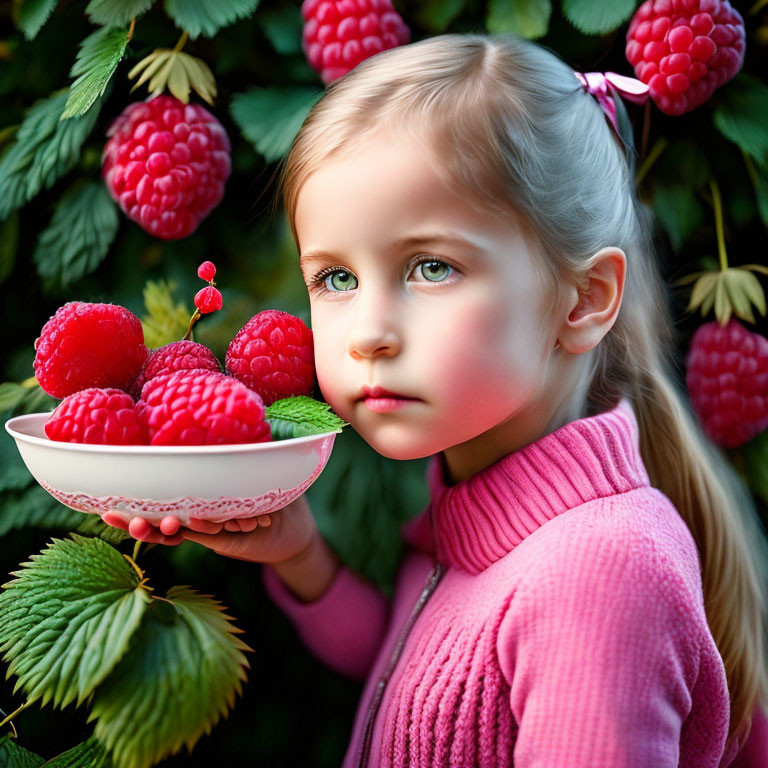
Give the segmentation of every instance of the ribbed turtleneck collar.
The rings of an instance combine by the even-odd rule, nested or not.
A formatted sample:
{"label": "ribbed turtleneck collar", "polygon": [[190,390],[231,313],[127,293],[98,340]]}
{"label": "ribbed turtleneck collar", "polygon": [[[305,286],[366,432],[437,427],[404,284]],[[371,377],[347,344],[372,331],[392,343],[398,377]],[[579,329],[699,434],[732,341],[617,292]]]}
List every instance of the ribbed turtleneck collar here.
{"label": "ribbed turtleneck collar", "polygon": [[427,473],[431,501],[423,513],[403,526],[403,537],[412,545],[435,555],[441,564],[477,574],[507,554],[525,538],[557,515],[592,500],[625,492],[651,484],[640,454],[638,424],[629,398],[622,398],[613,409],[574,421],[507,455],[485,469],[454,485],[445,484],[445,461],[442,453],[431,456]]}

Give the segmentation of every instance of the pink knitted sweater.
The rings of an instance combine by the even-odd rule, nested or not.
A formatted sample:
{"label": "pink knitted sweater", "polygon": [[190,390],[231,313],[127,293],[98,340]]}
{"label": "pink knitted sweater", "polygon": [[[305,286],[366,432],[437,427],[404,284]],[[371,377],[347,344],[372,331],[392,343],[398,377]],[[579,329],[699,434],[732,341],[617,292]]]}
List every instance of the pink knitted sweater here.
{"label": "pink knitted sweater", "polygon": [[[729,699],[723,662],[710,632],[704,611],[698,552],[690,532],[669,499],[650,483],[639,452],[638,424],[629,399],[622,399],[612,410],[573,422],[512,453],[459,484],[446,486],[442,453],[431,458],[427,475],[432,499],[426,510],[402,529],[409,548],[399,570],[392,601],[345,566],[317,602],[303,604],[285,587],[271,568],[263,567],[264,585],[315,655],[334,670],[366,681],[343,768],[400,766],[448,768],[724,768],[731,765],[740,745],[727,742]],[[768,726],[757,710],[751,735],[737,762],[741,768],[768,768]]]}

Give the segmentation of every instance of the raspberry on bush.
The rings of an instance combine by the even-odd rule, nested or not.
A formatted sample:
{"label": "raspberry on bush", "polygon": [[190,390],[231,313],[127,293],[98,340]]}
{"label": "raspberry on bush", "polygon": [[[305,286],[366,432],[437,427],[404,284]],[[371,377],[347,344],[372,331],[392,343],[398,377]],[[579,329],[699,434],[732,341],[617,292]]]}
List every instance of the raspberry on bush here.
{"label": "raspberry on bush", "polygon": [[34,368],[35,375],[42,389],[51,396],[61,398],[87,388],[115,388],[127,391],[138,375],[148,355],[140,318],[121,305],[72,301],[65,304],[46,322],[34,344],[35,351]]}
{"label": "raspberry on bush", "polygon": [[102,159],[102,173],[110,194],[129,217],[149,233],[161,239],[172,240],[187,237],[222,199],[231,168],[229,139],[223,125],[207,110],[199,104],[184,104],[170,95],[160,95],[143,102],[137,102],[126,107],[109,128]]}

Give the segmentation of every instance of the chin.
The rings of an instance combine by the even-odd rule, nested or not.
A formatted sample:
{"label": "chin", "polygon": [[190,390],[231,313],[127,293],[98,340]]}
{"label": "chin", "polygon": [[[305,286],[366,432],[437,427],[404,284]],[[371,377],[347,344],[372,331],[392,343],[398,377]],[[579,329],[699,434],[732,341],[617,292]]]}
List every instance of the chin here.
{"label": "chin", "polygon": [[[441,446],[424,440],[422,435],[404,434],[406,430],[381,428],[375,429],[367,429],[360,424],[354,428],[374,450],[381,455],[391,459],[404,461],[424,458],[432,455],[442,450]],[[409,430],[412,434],[414,430]]]}

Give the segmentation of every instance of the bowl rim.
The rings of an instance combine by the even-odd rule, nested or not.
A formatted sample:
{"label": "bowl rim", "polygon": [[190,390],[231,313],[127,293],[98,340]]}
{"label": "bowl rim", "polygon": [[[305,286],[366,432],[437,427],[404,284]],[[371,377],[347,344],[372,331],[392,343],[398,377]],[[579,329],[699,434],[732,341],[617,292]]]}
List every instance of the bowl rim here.
{"label": "bowl rim", "polygon": [[52,411],[18,415],[5,421],[5,429],[15,440],[35,445],[61,450],[85,453],[146,455],[151,456],[183,454],[201,455],[212,454],[241,453],[270,450],[286,450],[296,445],[318,441],[339,434],[337,430],[281,440],[252,443],[241,443],[209,445],[172,446],[87,444],[89,443],[72,443],[41,438],[18,430],[23,422],[37,423],[43,417],[48,418]]}

